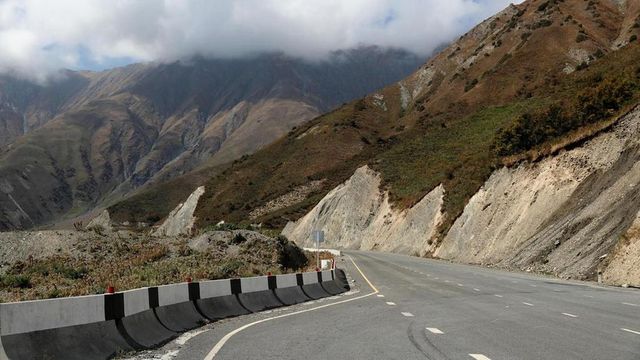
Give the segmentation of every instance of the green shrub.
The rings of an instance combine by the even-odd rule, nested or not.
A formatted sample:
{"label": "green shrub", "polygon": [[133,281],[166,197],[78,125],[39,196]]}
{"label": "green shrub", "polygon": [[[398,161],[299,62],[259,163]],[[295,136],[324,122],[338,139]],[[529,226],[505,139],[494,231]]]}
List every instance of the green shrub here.
{"label": "green shrub", "polygon": [[284,235],[279,235],[276,239],[281,246],[281,250],[279,256],[279,262],[284,268],[289,269],[298,270],[308,265],[308,259],[305,254],[304,251],[295,244],[287,239]]}
{"label": "green shrub", "polygon": [[26,275],[3,275],[1,279],[2,286],[6,288],[22,288],[22,289],[31,287],[31,278]]}
{"label": "green shrub", "polygon": [[227,261],[220,265],[219,270],[220,278],[228,278],[237,277],[239,272],[239,270],[242,266],[243,265],[241,261],[235,260],[229,260],[231,261]]}
{"label": "green shrub", "polygon": [[547,8],[549,4],[549,1],[547,1],[540,4],[537,9],[538,12],[544,12]]}
{"label": "green shrub", "polygon": [[582,33],[578,33],[578,35],[576,37],[576,42],[579,43],[587,40],[588,38],[586,34]]}
{"label": "green shrub", "polygon": [[240,233],[236,233],[233,237],[230,243],[234,245],[238,245],[246,242],[247,240],[245,236],[244,236]]}
{"label": "green shrub", "polygon": [[478,83],[478,81],[477,79],[473,79],[469,81],[465,84],[465,86],[464,91],[467,92],[474,88]]}
{"label": "green shrub", "polygon": [[582,126],[595,123],[608,118],[614,114],[632,99],[637,85],[625,79],[610,79],[602,80],[596,76],[592,81],[600,81],[598,85],[588,87],[577,95],[571,103],[560,102],[553,104],[542,110],[524,113],[509,127],[499,132],[496,138],[494,148],[499,156],[507,156],[523,152],[552,139],[558,137]]}

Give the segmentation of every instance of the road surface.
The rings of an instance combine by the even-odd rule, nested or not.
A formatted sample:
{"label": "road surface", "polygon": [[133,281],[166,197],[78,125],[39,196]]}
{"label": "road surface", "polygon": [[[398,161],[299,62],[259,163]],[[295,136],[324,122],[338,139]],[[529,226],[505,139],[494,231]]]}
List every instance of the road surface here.
{"label": "road surface", "polygon": [[187,334],[164,348],[164,359],[477,359],[619,359],[640,360],[640,291],[599,286],[589,283],[565,281],[521,273],[515,273],[392,254],[353,251],[347,252],[339,262],[353,282],[354,290],[345,295],[263,313],[222,321]]}

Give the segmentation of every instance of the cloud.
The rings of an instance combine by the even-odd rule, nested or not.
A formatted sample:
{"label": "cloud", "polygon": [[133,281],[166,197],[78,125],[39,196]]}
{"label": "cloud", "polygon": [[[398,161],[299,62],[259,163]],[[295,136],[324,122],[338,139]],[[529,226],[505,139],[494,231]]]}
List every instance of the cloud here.
{"label": "cloud", "polygon": [[103,68],[135,61],[170,61],[197,55],[212,57],[235,57],[267,51],[281,51],[290,55],[314,59],[322,57],[331,51],[365,45],[402,48],[425,56],[443,42],[450,41],[476,23],[507,6],[509,0],[222,0],[0,0],[0,72],[15,71],[41,80],[60,68]]}

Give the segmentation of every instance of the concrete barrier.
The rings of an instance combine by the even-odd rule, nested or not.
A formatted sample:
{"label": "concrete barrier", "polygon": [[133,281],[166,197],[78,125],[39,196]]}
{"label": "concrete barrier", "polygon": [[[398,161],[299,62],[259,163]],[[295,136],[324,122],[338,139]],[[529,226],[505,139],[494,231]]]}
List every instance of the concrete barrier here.
{"label": "concrete barrier", "polygon": [[120,352],[157,347],[176,337],[179,333],[200,326],[206,322],[249,313],[320,298],[349,289],[343,272],[339,270],[308,273],[184,283],[137,289],[114,294],[97,295],[0,304],[0,359],[108,359]]}
{"label": "concrete barrier", "polygon": [[0,337],[5,354],[10,359],[105,359],[113,356],[120,351],[129,351],[135,349],[121,335],[117,329],[115,319],[121,315],[114,303],[119,302],[120,296],[108,295],[87,296],[0,304]]}
{"label": "concrete barrier", "polygon": [[246,308],[252,312],[258,312],[283,306],[285,304],[277,298],[274,292],[276,285],[275,277],[271,276],[262,276],[260,277],[240,278],[241,290],[238,296],[240,303]]}
{"label": "concrete barrier", "polygon": [[285,274],[276,276],[276,289],[274,290],[277,297],[286,305],[292,305],[310,300],[312,299],[306,296],[302,289],[302,278],[297,276],[297,274]]}
{"label": "concrete barrier", "polygon": [[124,337],[129,336],[135,343],[138,347],[146,349],[152,348],[160,346],[176,337],[179,332],[172,331],[161,324],[154,310],[159,306],[158,291],[157,287],[130,290],[123,292],[124,317],[118,320]]}
{"label": "concrete barrier", "polygon": [[337,286],[339,286],[343,293],[350,290],[350,288],[346,274],[343,269],[335,269],[334,272],[334,282],[335,282]]}
{"label": "concrete barrier", "polygon": [[232,291],[232,281],[228,280],[212,280],[200,282],[200,298],[196,302],[202,312],[209,320],[213,321],[235,316],[249,314],[251,311],[243,307],[238,300],[237,296],[240,291],[240,281],[236,279],[233,283],[237,283],[235,291]]}
{"label": "concrete barrier", "polygon": [[308,273],[302,273],[302,277],[303,281],[302,289],[306,295],[312,299],[318,299],[332,295],[324,290],[320,283],[321,281],[321,277],[320,272],[310,272]]}
{"label": "concrete barrier", "polygon": [[320,284],[326,292],[332,295],[338,295],[344,291],[338,286],[334,280],[335,274],[334,276],[334,271],[330,270],[326,270],[321,272],[321,280]]}
{"label": "concrete barrier", "polygon": [[161,324],[171,331],[178,332],[184,332],[206,324],[208,320],[199,311],[196,307],[195,301],[199,298],[199,290],[198,283],[181,283],[177,284],[158,286],[158,307],[154,310]]}

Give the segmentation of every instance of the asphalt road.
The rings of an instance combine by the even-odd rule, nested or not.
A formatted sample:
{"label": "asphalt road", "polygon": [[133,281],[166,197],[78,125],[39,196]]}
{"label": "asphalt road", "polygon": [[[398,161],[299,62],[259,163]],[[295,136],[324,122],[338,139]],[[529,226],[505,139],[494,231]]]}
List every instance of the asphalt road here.
{"label": "asphalt road", "polygon": [[163,359],[453,359],[640,359],[640,291],[599,286],[589,283],[564,281],[526,274],[514,273],[391,254],[364,252],[348,252],[362,272],[361,274],[347,255],[338,263],[355,283],[354,290],[345,295],[277,310],[219,322],[185,335],[164,349]]}

